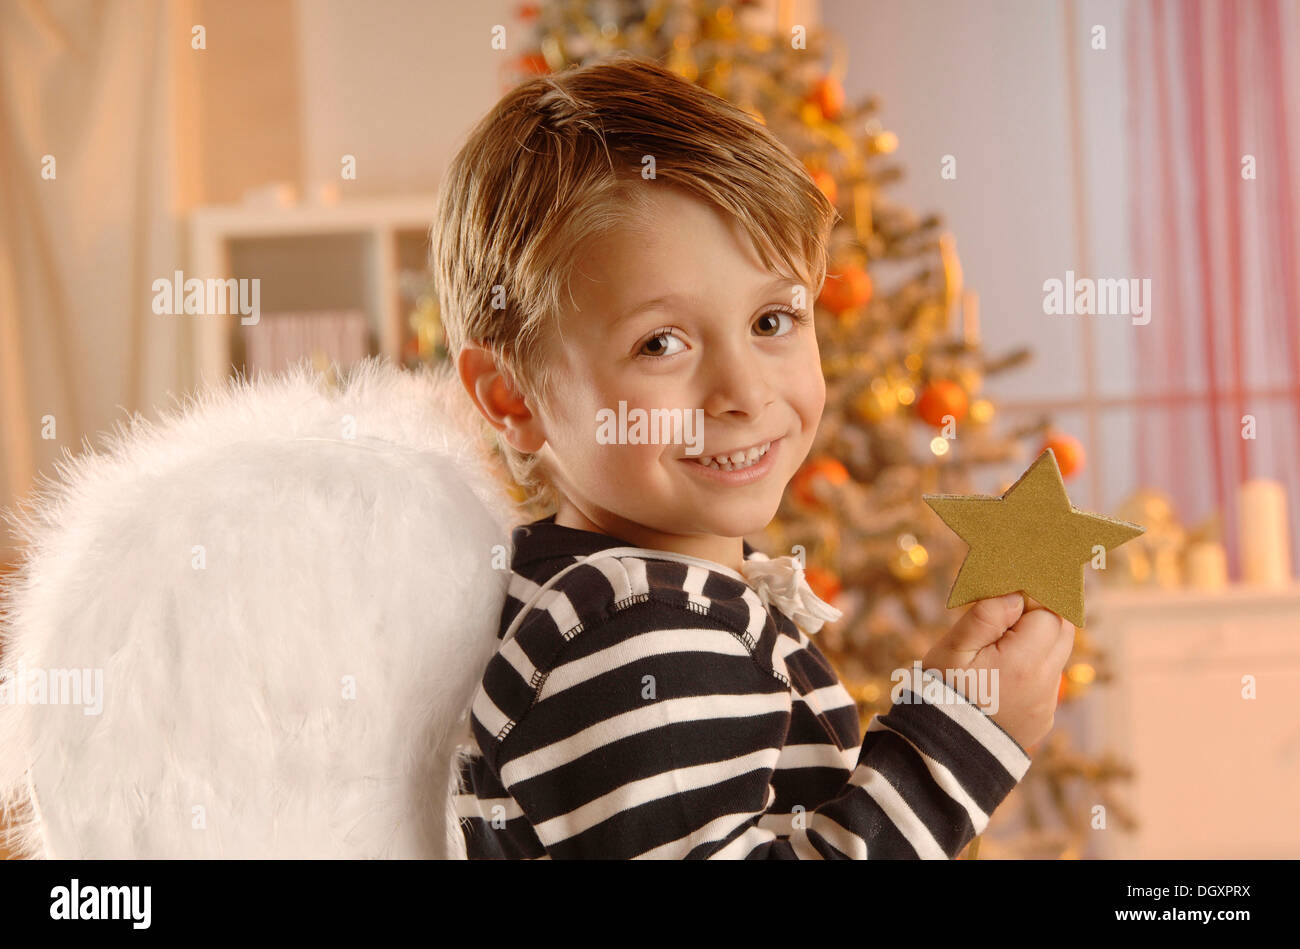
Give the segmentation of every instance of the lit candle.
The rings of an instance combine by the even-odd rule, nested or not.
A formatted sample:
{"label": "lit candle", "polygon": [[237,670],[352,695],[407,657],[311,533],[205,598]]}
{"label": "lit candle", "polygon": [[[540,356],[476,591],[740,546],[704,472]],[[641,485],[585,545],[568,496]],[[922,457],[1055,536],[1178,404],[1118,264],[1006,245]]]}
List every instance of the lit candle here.
{"label": "lit candle", "polygon": [[1285,491],[1279,482],[1253,478],[1241,486],[1239,495],[1240,523],[1239,539],[1242,557],[1242,580],[1247,584],[1266,586],[1287,586],[1291,581],[1290,551]]}

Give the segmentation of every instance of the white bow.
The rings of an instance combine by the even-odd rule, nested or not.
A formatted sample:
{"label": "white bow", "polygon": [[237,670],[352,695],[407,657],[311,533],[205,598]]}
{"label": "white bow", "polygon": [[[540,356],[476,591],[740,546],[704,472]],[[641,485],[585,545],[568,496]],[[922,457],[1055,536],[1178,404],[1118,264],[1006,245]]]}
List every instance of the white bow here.
{"label": "white bow", "polygon": [[833,622],[841,618],[842,612],[819,598],[806,581],[803,567],[793,557],[788,555],[772,559],[757,552],[742,563],[741,573],[767,607],[776,606],[808,634],[816,633],[825,622]]}

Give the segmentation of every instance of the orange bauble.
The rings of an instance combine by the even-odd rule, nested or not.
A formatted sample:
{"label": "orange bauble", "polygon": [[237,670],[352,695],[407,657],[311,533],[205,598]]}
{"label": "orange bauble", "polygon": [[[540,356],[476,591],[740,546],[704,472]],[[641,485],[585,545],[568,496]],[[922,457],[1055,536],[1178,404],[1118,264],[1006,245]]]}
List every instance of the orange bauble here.
{"label": "orange bauble", "polygon": [[821,502],[816,493],[817,489],[823,484],[842,485],[849,479],[848,470],[838,460],[828,456],[821,456],[811,460],[801,467],[792,480],[791,487],[797,499],[802,503],[810,507],[820,506]]}
{"label": "orange bauble", "polygon": [[836,180],[833,175],[823,169],[809,171],[813,181],[832,206],[836,204],[838,197],[838,188]]}
{"label": "orange bauble", "polygon": [[838,577],[831,571],[815,566],[808,566],[805,571],[805,577],[810,587],[817,596],[823,600],[829,602],[841,592],[842,586]]}
{"label": "orange bauble", "polygon": [[955,422],[961,422],[968,412],[968,398],[966,392],[958,383],[944,379],[935,379],[926,385],[916,403],[918,416],[929,424],[940,429],[944,424],[944,416],[952,416]]}
{"label": "orange bauble", "polygon": [[819,80],[813,87],[807,99],[817,105],[825,118],[829,120],[835,120],[842,112],[845,100],[845,94],[843,88],[838,81],[830,77],[826,77]]}
{"label": "orange bauble", "polygon": [[517,65],[520,71],[532,75],[545,75],[551,72],[545,56],[539,53],[531,53],[520,56],[517,61]]}
{"label": "orange bauble", "polygon": [[1067,434],[1059,432],[1052,432],[1038,453],[1045,449],[1050,448],[1054,454],[1063,478],[1070,478],[1084,467],[1086,458],[1082,444],[1075,438]]}
{"label": "orange bauble", "polygon": [[828,271],[818,302],[835,313],[839,314],[865,305],[872,299],[873,285],[870,277],[866,270],[855,265],[848,265],[843,267]]}

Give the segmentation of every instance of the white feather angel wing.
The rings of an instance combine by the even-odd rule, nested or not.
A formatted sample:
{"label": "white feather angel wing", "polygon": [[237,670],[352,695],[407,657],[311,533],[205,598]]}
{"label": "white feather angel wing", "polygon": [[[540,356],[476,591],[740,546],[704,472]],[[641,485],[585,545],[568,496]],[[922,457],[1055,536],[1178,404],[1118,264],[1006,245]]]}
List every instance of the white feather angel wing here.
{"label": "white feather angel wing", "polygon": [[0,786],[17,852],[56,858],[464,857],[454,806],[457,745],[468,741],[467,716],[479,678],[492,654],[509,571],[503,565],[515,508],[491,473],[469,401],[449,371],[409,373],[369,359],[337,387],[301,365],[287,374],[208,390],[154,426],[138,416],[109,438],[109,450],[60,462],[60,481],[43,484],[26,511],[7,515],[24,544],[25,561],[5,585],[0,723]]}

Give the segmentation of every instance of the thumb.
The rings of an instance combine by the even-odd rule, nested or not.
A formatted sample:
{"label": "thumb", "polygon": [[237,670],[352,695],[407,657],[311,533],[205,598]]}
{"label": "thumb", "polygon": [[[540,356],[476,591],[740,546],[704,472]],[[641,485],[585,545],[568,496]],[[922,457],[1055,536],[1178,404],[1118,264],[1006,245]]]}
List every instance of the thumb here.
{"label": "thumb", "polygon": [[1017,591],[1004,596],[979,600],[954,624],[947,636],[947,645],[954,650],[975,652],[996,641],[1020,619],[1024,609],[1024,597]]}

